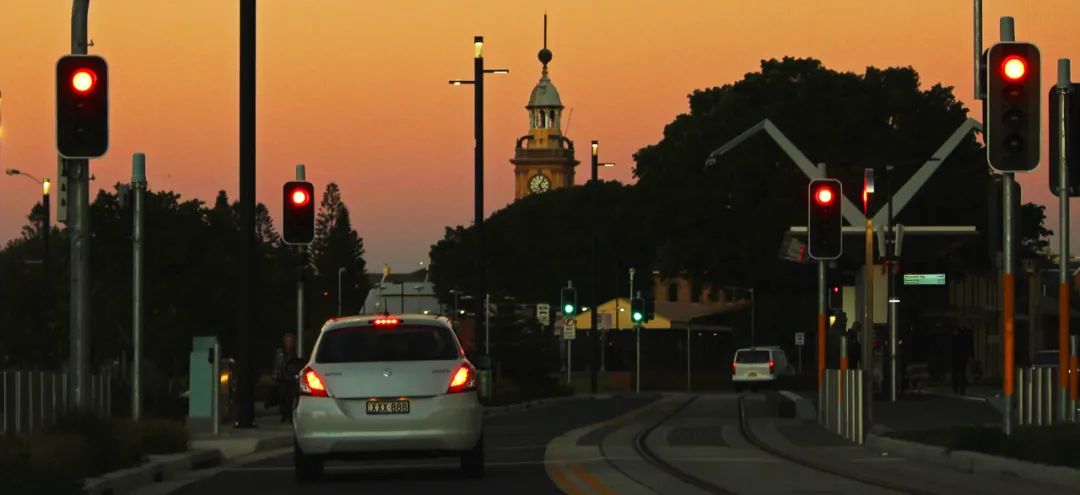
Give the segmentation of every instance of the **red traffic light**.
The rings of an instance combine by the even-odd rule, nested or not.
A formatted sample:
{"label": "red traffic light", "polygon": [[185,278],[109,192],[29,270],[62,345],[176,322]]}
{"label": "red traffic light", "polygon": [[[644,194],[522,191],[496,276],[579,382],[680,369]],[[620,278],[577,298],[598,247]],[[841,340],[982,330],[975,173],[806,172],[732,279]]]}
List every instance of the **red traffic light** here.
{"label": "red traffic light", "polygon": [[838,286],[834,286],[832,289],[832,291],[834,294],[838,294],[840,289]]}
{"label": "red traffic light", "polygon": [[1027,72],[1027,62],[1021,57],[1016,55],[1012,55],[1005,58],[1001,65],[1001,73],[1008,81],[1018,81],[1024,78]]}
{"label": "red traffic light", "polygon": [[825,206],[829,205],[835,200],[835,196],[831,188],[827,187],[821,187],[815,192],[814,197],[818,204]]}
{"label": "red traffic light", "polygon": [[302,189],[297,189],[292,192],[290,196],[292,203],[296,206],[304,206],[310,201],[310,197],[306,191]]}
{"label": "red traffic light", "polygon": [[72,75],[71,80],[72,88],[77,92],[83,94],[90,92],[94,87],[97,81],[97,76],[95,72],[89,69],[84,68],[76,70]]}

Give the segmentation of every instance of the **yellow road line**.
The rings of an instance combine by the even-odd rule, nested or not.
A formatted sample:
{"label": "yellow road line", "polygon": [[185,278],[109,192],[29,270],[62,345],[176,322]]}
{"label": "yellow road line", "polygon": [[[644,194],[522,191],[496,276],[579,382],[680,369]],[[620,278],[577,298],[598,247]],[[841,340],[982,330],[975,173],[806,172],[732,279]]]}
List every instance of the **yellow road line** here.
{"label": "yellow road line", "polygon": [[616,492],[612,490],[602,483],[594,474],[578,463],[570,462],[565,466],[572,472],[590,488],[595,495],[616,495]]}
{"label": "yellow road line", "polygon": [[556,485],[561,490],[568,495],[588,495],[569,479],[563,466],[548,462],[545,466],[548,476]]}

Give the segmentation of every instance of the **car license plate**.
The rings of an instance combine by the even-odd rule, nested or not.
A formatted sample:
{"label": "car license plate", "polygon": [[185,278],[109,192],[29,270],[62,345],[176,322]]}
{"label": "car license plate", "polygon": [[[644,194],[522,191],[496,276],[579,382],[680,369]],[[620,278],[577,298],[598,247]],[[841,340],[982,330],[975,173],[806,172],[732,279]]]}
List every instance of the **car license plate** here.
{"label": "car license plate", "polygon": [[752,372],[748,372],[748,377],[753,378],[758,376],[758,373],[756,372],[750,371]]}
{"label": "car license plate", "polygon": [[408,414],[410,411],[410,400],[370,400],[366,402],[366,414]]}

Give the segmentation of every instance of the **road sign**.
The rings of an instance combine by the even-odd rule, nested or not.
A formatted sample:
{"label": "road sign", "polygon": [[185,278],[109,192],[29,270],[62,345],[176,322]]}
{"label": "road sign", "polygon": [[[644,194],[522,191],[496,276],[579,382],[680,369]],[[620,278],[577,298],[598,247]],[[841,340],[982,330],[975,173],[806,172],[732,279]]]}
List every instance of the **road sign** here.
{"label": "road sign", "polygon": [[563,329],[563,338],[566,340],[575,340],[576,336],[576,320],[572,318],[566,318]]}
{"label": "road sign", "polygon": [[550,324],[550,305],[546,303],[537,304],[536,311],[536,315],[537,319],[541,324],[545,326]]}
{"label": "road sign", "polygon": [[599,330],[608,330],[613,328],[613,314],[611,313],[603,312],[598,314],[598,319],[597,326]]}
{"label": "road sign", "polygon": [[796,332],[795,335],[795,345],[799,346],[803,346],[805,343],[805,336],[804,332]]}
{"label": "road sign", "polygon": [[941,286],[946,284],[946,274],[905,274],[903,282],[904,285],[930,285]]}

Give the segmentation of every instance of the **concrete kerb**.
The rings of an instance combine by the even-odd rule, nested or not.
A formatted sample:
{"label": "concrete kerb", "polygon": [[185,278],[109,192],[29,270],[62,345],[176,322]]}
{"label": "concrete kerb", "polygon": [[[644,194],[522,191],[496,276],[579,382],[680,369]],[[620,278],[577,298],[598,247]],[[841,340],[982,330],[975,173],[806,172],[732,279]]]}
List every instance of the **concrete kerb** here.
{"label": "concrete kerb", "polygon": [[149,456],[149,461],[138,466],[104,474],[99,477],[87,479],[84,484],[85,493],[93,495],[117,495],[129,492],[142,486],[175,478],[190,471],[218,465],[222,462],[222,455],[218,450],[196,449],[184,453],[158,456]]}
{"label": "concrete kerb", "polygon": [[866,443],[867,447],[894,455],[945,465],[961,471],[978,474],[1015,477],[1057,485],[1074,489],[1080,485],[1080,469],[1058,466],[1052,466],[1026,461],[967,451],[951,451],[947,448],[914,442],[888,438],[872,434],[867,436]]}

